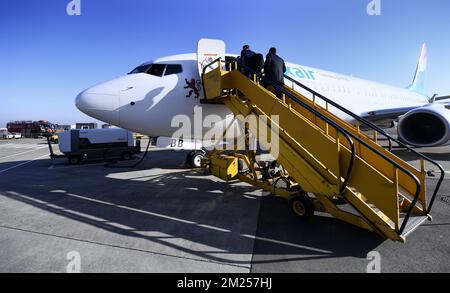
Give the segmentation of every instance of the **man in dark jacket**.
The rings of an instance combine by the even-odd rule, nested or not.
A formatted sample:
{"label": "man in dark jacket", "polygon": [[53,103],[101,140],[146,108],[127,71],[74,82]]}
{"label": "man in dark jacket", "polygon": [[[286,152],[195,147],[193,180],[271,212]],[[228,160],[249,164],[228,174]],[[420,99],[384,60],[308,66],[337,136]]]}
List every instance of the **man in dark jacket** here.
{"label": "man in dark jacket", "polygon": [[252,69],[258,73],[259,74],[261,74],[264,67],[264,59],[263,55],[259,53],[255,53],[255,54],[253,57],[253,64],[254,62]]}
{"label": "man in dark jacket", "polygon": [[[241,56],[240,61],[241,59],[242,64],[248,67],[253,68],[253,58],[255,54],[254,52],[250,50],[250,46],[248,45],[244,45],[242,50],[241,52]],[[244,68],[242,71],[247,77],[251,76],[251,73],[246,71]]]}
{"label": "man in dark jacket", "polygon": [[[278,85],[282,87],[284,84],[284,74],[286,71],[286,66],[284,60],[276,54],[276,48],[271,48],[268,53],[266,57],[266,62],[265,60],[264,68],[265,76],[272,81]],[[275,89],[275,93],[278,98],[282,98],[282,94],[280,90]]]}

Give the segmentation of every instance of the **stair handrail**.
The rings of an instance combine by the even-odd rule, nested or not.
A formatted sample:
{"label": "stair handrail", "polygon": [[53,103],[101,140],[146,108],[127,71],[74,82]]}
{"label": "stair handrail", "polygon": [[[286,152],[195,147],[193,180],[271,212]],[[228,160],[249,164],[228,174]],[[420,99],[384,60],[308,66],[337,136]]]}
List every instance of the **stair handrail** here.
{"label": "stair handrail", "polygon": [[[343,135],[345,139],[349,142],[351,154],[351,158],[348,166],[347,173],[340,187],[339,194],[342,195],[345,190],[350,179],[351,174],[353,169],[355,157],[356,157],[356,149],[353,141],[348,134],[346,130],[336,123],[315,109],[305,104],[303,105],[308,108],[308,110],[316,115],[326,122],[334,128]],[[202,73],[202,81],[204,85],[204,76],[207,68],[213,64],[221,61],[221,58],[218,58],[213,61],[204,67]],[[233,61],[225,62],[225,65],[237,62],[238,65],[240,63],[235,60]],[[204,95],[206,99],[206,91],[203,85]],[[304,102],[299,101],[300,104]],[[253,71],[252,69],[248,68],[248,69]],[[242,65],[243,67],[247,66]],[[230,70],[231,72],[231,67]],[[255,73],[256,75],[256,70]]]}
{"label": "stair handrail", "polygon": [[314,95],[320,98],[327,103],[333,106],[362,123],[371,129],[374,130],[383,135],[389,140],[389,151],[392,152],[392,140],[400,146],[404,148],[413,153],[424,160],[436,166],[440,171],[440,178],[435,188],[432,196],[427,208],[426,212],[430,214],[432,208],[438,193],[445,177],[445,171],[441,164],[438,163],[434,160],[410,147],[399,140],[393,137],[384,130],[375,124],[368,120],[358,115],[342,106],[334,101],[329,99],[305,85],[285,74],[284,77]]}
{"label": "stair handrail", "polygon": [[[289,98],[316,115],[342,133],[345,137],[349,136],[354,139],[391,164],[408,176],[413,180],[416,186],[416,191],[412,202],[403,221],[398,233],[402,235],[410,218],[414,208],[419,200],[421,188],[420,180],[408,170],[370,145],[354,134],[343,128],[309,105],[296,97],[282,86],[273,81],[265,76],[260,72],[258,72],[251,68],[245,65],[239,60],[234,60],[227,63],[235,63],[248,72],[252,73],[265,82],[271,85],[289,97]],[[204,77],[206,70],[206,68],[217,62],[221,61],[221,58],[218,58],[203,68],[202,77],[202,82],[204,82]],[[348,183],[352,170],[350,170],[343,189],[341,193],[342,194]],[[351,167],[353,168],[354,156],[353,158],[354,153],[352,151]],[[354,148],[354,143],[352,139],[350,139],[352,148]],[[206,92],[204,88],[205,96],[206,99]],[[361,215],[367,219],[362,213]]]}
{"label": "stair handrail", "polygon": [[[398,233],[401,235],[405,229],[408,222],[411,216],[415,206],[419,200],[421,189],[421,184],[418,178],[408,170],[370,145],[364,141],[359,137],[350,132],[345,129],[341,129],[345,132],[361,144],[362,144],[376,154],[390,163],[396,167],[412,179],[415,183],[416,187],[416,191],[411,204],[408,210],[400,228]],[[245,65],[240,62],[238,62],[239,65],[250,73],[254,74],[263,80],[264,82],[269,83],[276,89],[277,89],[299,104],[314,113],[316,111],[311,111],[314,108],[310,106],[296,97],[282,86],[271,80],[265,76],[251,68]]]}

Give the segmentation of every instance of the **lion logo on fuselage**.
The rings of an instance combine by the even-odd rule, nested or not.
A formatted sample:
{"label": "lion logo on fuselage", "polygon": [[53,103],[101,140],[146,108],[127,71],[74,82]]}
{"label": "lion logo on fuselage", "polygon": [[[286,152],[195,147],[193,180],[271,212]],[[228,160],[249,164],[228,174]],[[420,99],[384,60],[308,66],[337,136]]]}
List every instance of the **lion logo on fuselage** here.
{"label": "lion logo on fuselage", "polygon": [[196,81],[193,77],[190,81],[187,79],[185,79],[187,85],[183,88],[188,89],[189,89],[189,92],[187,96],[186,94],[186,98],[189,98],[193,95],[191,94],[195,94],[195,98],[198,99],[200,94],[200,81]]}

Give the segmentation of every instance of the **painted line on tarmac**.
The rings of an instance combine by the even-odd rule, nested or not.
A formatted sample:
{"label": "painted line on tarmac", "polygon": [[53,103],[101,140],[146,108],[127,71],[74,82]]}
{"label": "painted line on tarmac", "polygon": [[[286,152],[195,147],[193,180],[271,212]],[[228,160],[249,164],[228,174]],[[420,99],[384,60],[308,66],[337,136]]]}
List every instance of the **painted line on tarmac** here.
{"label": "painted line on tarmac", "polygon": [[47,154],[44,155],[25,162],[23,162],[14,166],[10,167],[6,169],[0,170],[0,174],[8,171],[22,166],[30,163],[42,158],[50,156]]}
{"label": "painted line on tarmac", "polygon": [[13,231],[20,232],[28,233],[43,236],[67,240],[79,242],[86,244],[91,244],[106,247],[130,251],[138,252],[155,255],[156,256],[168,257],[177,259],[213,264],[223,266],[232,267],[249,270],[248,266],[237,264],[232,263],[232,259],[230,262],[224,262],[186,256],[172,254],[149,250],[147,250],[140,248],[122,246],[118,244],[100,242],[86,239],[76,238],[69,236],[60,235],[37,231],[35,231],[23,228],[7,226],[0,223],[0,229],[4,229]]}
{"label": "painted line on tarmac", "polygon": [[67,169],[84,168],[82,167],[97,166],[104,165],[105,163],[106,162],[102,162],[98,163],[85,164],[75,165],[65,165],[53,164],[47,168],[49,169],[47,170],[52,170]]}
{"label": "painted line on tarmac", "polygon": [[[104,165],[109,163],[107,161],[103,161],[101,162],[95,163],[88,162],[83,164],[75,165],[70,165],[64,164],[66,165],[57,164],[55,163],[48,167],[48,171],[49,170],[70,169],[86,167],[99,166]],[[122,162],[127,162],[131,164],[136,162],[142,158],[138,156],[136,159],[128,160],[129,161],[124,161]],[[118,167],[122,167],[125,169],[128,167],[119,164]]]}
{"label": "painted line on tarmac", "polygon": [[36,149],[41,148],[41,146],[37,144],[22,144],[8,143],[6,144],[0,144],[0,148],[9,149]]}
{"label": "painted line on tarmac", "polygon": [[[440,179],[439,172],[440,171],[434,171],[433,169],[433,176],[428,175],[427,174],[426,179],[431,180],[438,180]],[[445,170],[444,175],[445,173],[444,180],[450,180],[450,171],[446,171]]]}
{"label": "painted line on tarmac", "polygon": [[15,154],[2,157],[0,157],[0,159],[4,159],[20,155],[33,152],[39,150],[46,148],[47,147],[41,147],[36,149],[35,149],[19,153]]}
{"label": "painted line on tarmac", "polygon": [[293,243],[266,238],[247,234],[241,234],[241,236],[251,239],[268,242],[283,245],[312,251],[322,254],[331,254],[334,252],[330,251],[321,249]]}

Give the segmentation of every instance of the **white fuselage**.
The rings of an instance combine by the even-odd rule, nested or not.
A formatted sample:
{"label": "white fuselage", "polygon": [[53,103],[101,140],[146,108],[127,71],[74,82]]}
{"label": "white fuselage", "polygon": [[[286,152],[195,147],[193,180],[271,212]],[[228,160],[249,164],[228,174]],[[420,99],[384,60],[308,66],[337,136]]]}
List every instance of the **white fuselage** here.
{"label": "white fuselage", "polygon": [[[142,72],[129,74],[107,82],[91,87],[81,93],[76,100],[77,107],[83,112],[92,117],[123,128],[149,135],[171,137],[180,126],[173,122],[173,118],[179,115],[183,115],[194,121],[194,110],[198,105],[197,111],[201,109],[203,118],[209,115],[219,115],[223,120],[232,121],[233,114],[223,105],[205,104],[199,103],[203,96],[197,62],[197,54],[185,54],[157,59],[150,64],[181,65],[182,71],[175,74],[157,76]],[[428,104],[427,97],[406,89],[398,88],[378,83],[286,62],[287,70],[286,74],[328,98],[335,101],[358,115],[362,115],[368,112],[383,109],[409,107],[418,107]],[[351,120],[341,112],[332,109],[338,116]],[[189,83],[194,80],[196,91]],[[209,131],[210,127],[205,126],[203,132]],[[299,87],[295,86],[296,90],[303,92]],[[285,85],[292,86],[287,80]]]}

